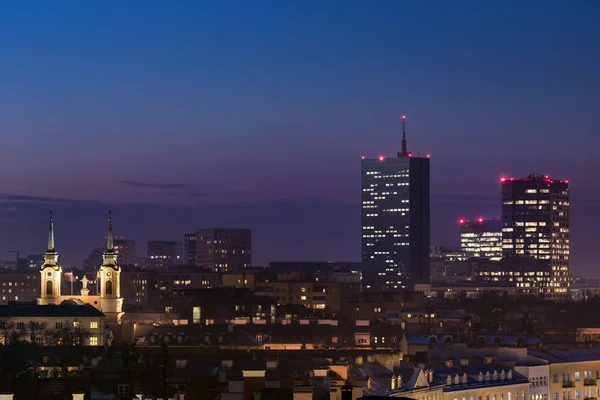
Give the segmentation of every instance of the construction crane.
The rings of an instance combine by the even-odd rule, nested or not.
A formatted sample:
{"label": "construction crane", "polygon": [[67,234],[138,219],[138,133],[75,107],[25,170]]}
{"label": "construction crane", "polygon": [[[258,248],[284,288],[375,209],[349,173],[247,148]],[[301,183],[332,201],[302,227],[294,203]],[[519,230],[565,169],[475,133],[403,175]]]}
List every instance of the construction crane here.
{"label": "construction crane", "polygon": [[18,261],[20,254],[25,250],[8,250],[9,253],[16,253],[16,255],[17,261]]}

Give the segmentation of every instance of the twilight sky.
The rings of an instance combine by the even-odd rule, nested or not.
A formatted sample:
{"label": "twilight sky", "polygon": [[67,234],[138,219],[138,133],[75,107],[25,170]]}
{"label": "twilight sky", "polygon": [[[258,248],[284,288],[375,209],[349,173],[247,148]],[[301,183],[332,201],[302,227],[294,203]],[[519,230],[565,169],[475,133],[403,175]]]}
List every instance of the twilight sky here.
{"label": "twilight sky", "polygon": [[0,18],[0,258],[14,259],[6,250],[17,247],[31,253],[44,251],[48,207],[56,211],[57,248],[66,267],[79,265],[92,248],[102,244],[107,208],[113,207],[116,233],[136,240],[143,255],[147,239],[181,239],[183,232],[206,226],[251,227],[254,231],[255,265],[273,260],[360,260],[360,157],[394,153],[400,147],[400,115],[407,114],[409,151],[432,154],[432,244],[458,244],[458,218],[500,215],[500,175],[523,176],[535,171],[572,182],[572,271],[600,277],[594,249],[600,218],[599,160],[600,132],[600,2],[594,0],[462,1],[290,1],[71,1],[45,2],[25,0],[1,4]]}

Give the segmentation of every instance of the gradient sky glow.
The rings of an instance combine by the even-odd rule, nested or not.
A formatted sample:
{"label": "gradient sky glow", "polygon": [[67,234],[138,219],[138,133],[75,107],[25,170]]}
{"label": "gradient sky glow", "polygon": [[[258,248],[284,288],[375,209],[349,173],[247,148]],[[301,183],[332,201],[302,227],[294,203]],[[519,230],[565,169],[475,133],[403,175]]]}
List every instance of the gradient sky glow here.
{"label": "gradient sky glow", "polygon": [[57,212],[57,246],[64,261],[76,266],[102,240],[107,207],[115,208],[115,229],[141,243],[153,239],[179,239],[183,232],[210,225],[249,227],[255,230],[255,264],[281,259],[329,259],[360,260],[360,156],[393,155],[400,147],[400,115],[407,114],[409,151],[432,154],[432,244],[457,244],[457,219],[500,215],[500,175],[523,176],[535,171],[572,182],[572,268],[575,273],[599,276],[594,248],[600,219],[598,182],[600,131],[600,2],[592,0],[568,1],[301,1],[77,1],[43,2],[27,0],[1,4],[0,21],[0,258],[13,259],[7,248],[20,247],[30,252],[44,251],[46,212],[51,205]]}

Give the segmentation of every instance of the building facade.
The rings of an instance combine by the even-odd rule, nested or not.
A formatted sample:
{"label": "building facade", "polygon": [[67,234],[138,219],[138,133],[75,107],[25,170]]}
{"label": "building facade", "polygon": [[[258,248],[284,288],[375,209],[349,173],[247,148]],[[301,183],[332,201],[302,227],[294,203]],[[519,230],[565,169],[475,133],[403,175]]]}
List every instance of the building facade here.
{"label": "building facade", "polygon": [[537,175],[531,175],[526,178],[502,178],[502,234],[503,252],[507,255],[528,255],[541,260],[547,260],[548,265],[551,269],[551,279],[545,294],[549,298],[563,298],[568,295],[569,283],[570,250],[569,213],[569,188],[568,181],[552,180],[547,176]]}
{"label": "building facade", "polygon": [[189,233],[184,235],[184,265],[195,265],[196,257],[196,233]]}
{"label": "building facade", "polygon": [[191,244],[194,240],[196,244],[195,251],[195,265],[223,272],[241,270],[252,266],[252,234],[251,229],[207,228],[206,229],[198,229],[195,234],[195,239],[185,237]]}
{"label": "building facade", "polygon": [[470,221],[462,219],[460,221],[461,248],[468,258],[484,258],[496,261],[502,259],[502,222],[500,218],[496,219],[487,219],[479,218],[476,220]]}
{"label": "building facade", "polygon": [[1,292],[0,299],[0,304],[6,304],[11,301],[28,302],[35,301],[39,296],[39,290],[40,286],[39,281],[40,276],[39,269],[35,271],[14,272],[16,271],[4,271],[0,272],[0,288]]}
{"label": "building facade", "polygon": [[150,308],[157,308],[164,307],[164,303],[173,289],[207,289],[219,286],[219,276],[215,272],[195,267],[185,266],[165,269],[156,269],[124,268],[121,273],[122,282],[121,285],[121,295],[124,299],[125,305],[143,305]]}
{"label": "building facade", "polygon": [[134,266],[136,263],[136,247],[135,240],[131,240],[120,237],[115,237],[113,241],[115,254],[118,258],[120,266]]}
{"label": "building facade", "polygon": [[398,157],[367,159],[362,159],[362,255],[364,288],[368,290],[405,290],[417,283],[429,283],[430,217],[430,157],[414,157],[406,151],[406,140],[403,139],[402,151],[398,153]]}
{"label": "building facade", "polygon": [[167,268],[183,265],[184,264],[183,255],[183,243],[179,241],[148,241],[148,263],[147,267],[152,269]]}
{"label": "building facade", "polygon": [[[105,315],[91,305],[84,305],[66,301],[58,305],[51,307],[33,304],[12,304],[0,306],[0,344],[6,344],[8,340],[16,334],[22,340],[35,343],[40,346],[65,345],[104,346],[105,342]],[[72,343],[66,343],[62,341],[69,341]]]}

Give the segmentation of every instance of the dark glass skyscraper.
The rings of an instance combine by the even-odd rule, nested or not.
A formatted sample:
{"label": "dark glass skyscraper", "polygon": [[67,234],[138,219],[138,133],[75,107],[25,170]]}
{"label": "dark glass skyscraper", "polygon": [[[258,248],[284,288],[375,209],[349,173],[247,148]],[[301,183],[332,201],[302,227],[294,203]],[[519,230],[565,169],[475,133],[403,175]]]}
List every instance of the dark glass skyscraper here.
{"label": "dark glass skyscraper", "polygon": [[569,188],[568,181],[552,180],[547,176],[537,175],[531,175],[526,178],[502,178],[502,216],[503,226],[502,231],[503,253],[508,256],[528,255],[541,260],[548,260],[548,265],[551,269],[551,277],[545,294],[547,298],[563,298],[567,296],[569,287],[570,245],[569,218]]}
{"label": "dark glass skyscraper", "polygon": [[415,283],[429,283],[430,205],[430,157],[413,157],[406,149],[405,135],[402,142],[402,151],[392,158],[362,159],[362,239],[363,287],[367,290],[400,290],[411,289]]}

